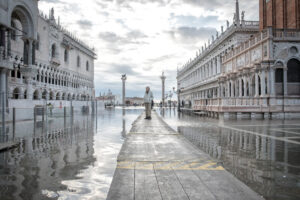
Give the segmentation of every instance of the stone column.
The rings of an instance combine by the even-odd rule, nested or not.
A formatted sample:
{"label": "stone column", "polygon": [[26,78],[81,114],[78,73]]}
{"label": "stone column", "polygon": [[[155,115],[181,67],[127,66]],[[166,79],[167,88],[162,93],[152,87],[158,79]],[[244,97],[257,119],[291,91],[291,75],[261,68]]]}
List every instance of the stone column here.
{"label": "stone column", "polygon": [[217,74],[221,73],[221,58],[219,55],[217,58]]}
{"label": "stone column", "polygon": [[126,90],[125,91],[126,87],[125,89],[125,83],[127,79],[126,74],[122,75],[122,79],[121,77],[122,83],[122,106],[125,106],[126,102],[125,103],[126,99],[126,92],[125,94]]}
{"label": "stone column", "polygon": [[220,83],[220,93],[219,97],[222,98],[223,98],[223,83]]}
{"label": "stone column", "polygon": [[269,79],[270,89],[270,94],[271,96],[275,96],[275,70],[271,65],[269,73],[270,81]]}
{"label": "stone column", "polygon": [[32,52],[33,46],[32,48],[33,44],[33,42],[30,38],[28,41],[28,65],[32,65]]}
{"label": "stone column", "polygon": [[11,31],[10,29],[7,33],[7,56],[10,56],[11,54]]}
{"label": "stone column", "polygon": [[[1,69],[0,67],[0,109],[2,109],[2,106],[3,104],[5,109],[6,107],[7,91],[7,76],[6,71],[8,70],[4,69]],[[3,100],[4,98],[4,102]],[[5,113],[4,111],[3,113]]]}
{"label": "stone column", "polygon": [[258,97],[259,95],[259,88],[258,79],[258,75],[259,74],[255,73],[255,97]]}
{"label": "stone column", "polygon": [[261,95],[263,98],[266,94],[265,89],[266,86],[265,83],[266,77],[265,73],[265,69],[262,70],[261,79]]}
{"label": "stone column", "polygon": [[25,77],[27,85],[27,99],[32,100],[33,98],[33,94],[32,81],[32,77]]}
{"label": "stone column", "polygon": [[248,80],[244,79],[244,95],[242,96],[246,97],[247,95],[247,81]]}
{"label": "stone column", "polygon": [[36,41],[33,41],[32,46],[32,65],[35,65],[35,61],[36,57],[35,53],[36,45]]}
{"label": "stone column", "polygon": [[230,97],[231,96],[231,92],[230,81],[227,81],[227,97]]}
{"label": "stone column", "polygon": [[288,83],[287,76],[287,70],[286,66],[283,70],[283,81],[284,91],[284,95],[285,97],[288,93],[288,89],[287,84]]}

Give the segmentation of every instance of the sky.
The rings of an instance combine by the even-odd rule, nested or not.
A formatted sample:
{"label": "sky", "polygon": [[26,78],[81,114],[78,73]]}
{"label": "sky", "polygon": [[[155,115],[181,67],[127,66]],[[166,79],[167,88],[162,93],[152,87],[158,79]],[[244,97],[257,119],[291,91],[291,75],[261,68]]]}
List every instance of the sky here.
{"label": "sky", "polygon": [[[107,93],[109,88],[114,94],[121,94],[122,88],[121,75],[127,73],[126,90],[126,96],[135,96],[142,97],[146,86],[150,86],[154,94],[156,100],[161,99],[161,84],[160,75],[164,71],[166,77],[166,92],[169,93],[177,85],[176,80],[177,68],[179,68],[191,58],[195,57],[196,53],[212,36],[221,31],[221,26],[226,27],[226,19],[232,24],[233,16],[235,9],[235,0],[39,0],[39,9],[47,15],[52,7],[55,9],[55,16],[60,18],[61,24],[79,38],[90,46],[94,47],[97,55],[95,62],[95,83],[96,97],[101,93]],[[240,11],[245,11],[245,19],[250,21],[254,20],[258,20],[259,4],[259,0],[240,0]]]}

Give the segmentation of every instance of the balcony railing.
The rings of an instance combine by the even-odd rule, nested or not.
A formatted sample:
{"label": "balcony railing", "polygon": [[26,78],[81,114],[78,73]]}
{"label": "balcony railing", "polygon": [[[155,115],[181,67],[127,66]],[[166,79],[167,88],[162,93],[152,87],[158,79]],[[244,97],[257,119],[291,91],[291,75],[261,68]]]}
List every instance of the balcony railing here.
{"label": "balcony railing", "polygon": [[295,39],[300,40],[300,30],[287,30],[277,29],[275,30],[274,30],[273,34],[274,38],[279,39],[287,39],[291,38]]}

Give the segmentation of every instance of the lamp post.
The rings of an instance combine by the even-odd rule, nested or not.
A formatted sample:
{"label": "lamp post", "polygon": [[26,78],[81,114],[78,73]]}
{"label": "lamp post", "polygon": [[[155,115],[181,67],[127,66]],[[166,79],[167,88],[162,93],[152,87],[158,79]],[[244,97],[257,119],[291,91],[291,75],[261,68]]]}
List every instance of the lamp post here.
{"label": "lamp post", "polygon": [[165,77],[164,72],[162,72],[162,75],[160,77],[162,81],[162,107],[166,106],[165,105],[165,85],[166,75]]}

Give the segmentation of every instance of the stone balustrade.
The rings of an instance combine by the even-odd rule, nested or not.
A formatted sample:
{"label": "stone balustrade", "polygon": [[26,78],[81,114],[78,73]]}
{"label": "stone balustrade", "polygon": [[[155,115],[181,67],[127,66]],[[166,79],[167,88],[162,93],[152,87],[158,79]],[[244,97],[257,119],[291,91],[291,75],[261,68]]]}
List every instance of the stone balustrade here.
{"label": "stone balustrade", "polygon": [[230,112],[237,113],[252,112],[256,113],[263,112],[271,113],[282,112],[300,112],[300,99],[296,97],[245,97],[241,98],[222,98],[204,99],[200,99],[194,100],[193,110],[196,111],[223,112]]}

